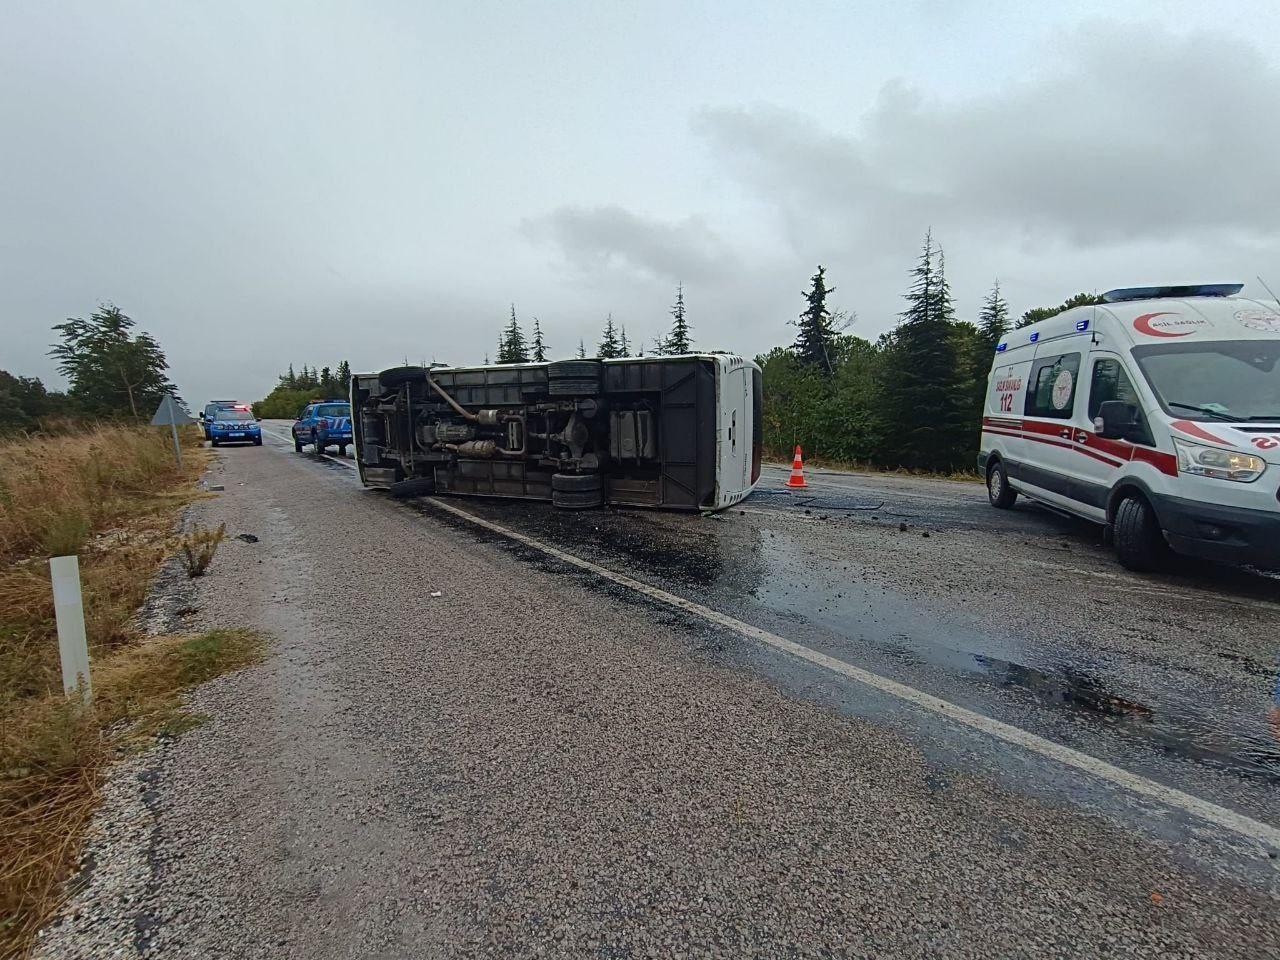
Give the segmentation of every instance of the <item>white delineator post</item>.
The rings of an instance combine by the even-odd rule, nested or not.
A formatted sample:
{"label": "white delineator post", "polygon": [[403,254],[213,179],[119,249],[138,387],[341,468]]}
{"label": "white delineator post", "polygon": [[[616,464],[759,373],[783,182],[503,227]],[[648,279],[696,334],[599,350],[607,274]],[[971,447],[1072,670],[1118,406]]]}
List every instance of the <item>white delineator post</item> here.
{"label": "white delineator post", "polygon": [[91,701],[92,693],[89,658],[83,608],[78,561],[76,556],[51,557],[50,564],[64,691],[69,695],[82,689],[85,702]]}

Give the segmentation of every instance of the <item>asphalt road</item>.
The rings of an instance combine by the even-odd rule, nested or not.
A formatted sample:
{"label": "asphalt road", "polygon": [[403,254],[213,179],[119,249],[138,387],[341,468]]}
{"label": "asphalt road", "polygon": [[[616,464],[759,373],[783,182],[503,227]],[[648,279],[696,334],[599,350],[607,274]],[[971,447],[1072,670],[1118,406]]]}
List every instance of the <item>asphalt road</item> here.
{"label": "asphalt road", "polygon": [[294,451],[272,424],[265,447],[220,450],[221,497],[198,504],[198,515],[258,541],[229,540],[198,590],[193,625],[255,624],[278,638],[267,663],[205,686],[195,699],[210,721],[157,753],[125,763],[111,781],[82,890],[42,947],[46,956],[514,956],[1280,956],[1280,742],[1270,693],[1280,656],[1276,579],[1201,565],[1164,577],[1131,576],[1116,565],[1093,529],[1029,505],[997,513],[976,484],[811,471],[809,491],[783,491],[776,467],[742,508],[709,518],[635,511],[565,514],[537,505],[441,498],[399,504],[358,486],[349,462]]}

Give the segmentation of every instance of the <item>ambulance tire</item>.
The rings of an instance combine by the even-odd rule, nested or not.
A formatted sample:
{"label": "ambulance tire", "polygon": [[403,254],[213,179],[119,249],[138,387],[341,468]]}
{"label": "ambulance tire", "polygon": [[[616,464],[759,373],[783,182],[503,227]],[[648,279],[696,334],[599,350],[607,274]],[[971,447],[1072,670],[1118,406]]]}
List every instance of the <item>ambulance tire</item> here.
{"label": "ambulance tire", "polygon": [[1159,570],[1166,565],[1170,551],[1153,510],[1144,498],[1136,494],[1127,494],[1116,507],[1113,523],[1113,544],[1120,563],[1127,569],[1137,572],[1150,572]]}
{"label": "ambulance tire", "polygon": [[989,467],[987,474],[987,491],[991,505],[999,509],[1011,509],[1017,500],[1018,492],[1010,486],[1005,468],[1001,460],[995,459]]}

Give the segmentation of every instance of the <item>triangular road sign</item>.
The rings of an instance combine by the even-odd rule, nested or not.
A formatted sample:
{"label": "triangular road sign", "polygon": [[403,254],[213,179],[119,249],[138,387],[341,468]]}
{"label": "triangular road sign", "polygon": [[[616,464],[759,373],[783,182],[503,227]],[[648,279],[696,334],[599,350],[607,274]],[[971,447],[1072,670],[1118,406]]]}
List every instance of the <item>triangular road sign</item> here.
{"label": "triangular road sign", "polygon": [[192,419],[170,393],[163,398],[152,420],[150,425],[181,425],[193,423]]}

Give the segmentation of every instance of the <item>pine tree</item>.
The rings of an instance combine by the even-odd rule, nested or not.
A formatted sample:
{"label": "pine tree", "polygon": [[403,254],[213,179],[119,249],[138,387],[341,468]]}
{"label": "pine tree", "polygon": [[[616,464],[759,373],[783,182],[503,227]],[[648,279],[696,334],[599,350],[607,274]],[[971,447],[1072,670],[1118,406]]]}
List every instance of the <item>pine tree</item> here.
{"label": "pine tree", "polygon": [[536,362],[546,362],[546,350],[538,318],[534,317],[532,345],[532,360]]}
{"label": "pine tree", "polygon": [[625,324],[621,325],[619,342],[620,350],[619,357],[630,357],[630,344],[626,332]]}
{"label": "pine tree", "polygon": [[577,359],[586,359],[587,357],[584,341],[580,337],[580,342],[577,354]]}
{"label": "pine tree", "polygon": [[607,317],[606,323],[597,352],[597,357],[603,359],[618,358],[621,354],[621,348],[611,313]]}
{"label": "pine tree", "polygon": [[998,279],[983,303],[979,316],[978,326],[982,339],[993,350],[1003,339],[1010,327],[1008,303],[1001,296]]}
{"label": "pine tree", "polygon": [[509,323],[500,340],[498,358],[497,362],[501,364],[512,363],[529,363],[529,355],[526,340],[517,318],[514,306],[512,303]]}
{"label": "pine tree", "polygon": [[329,398],[335,396],[335,382],[330,368],[326,366],[322,368],[320,376],[320,389],[325,398]]}
{"label": "pine tree", "polygon": [[836,288],[826,286],[825,268],[819,264],[816,272],[811,278],[811,289],[802,294],[808,305],[796,321],[799,331],[793,349],[797,359],[803,365],[817,370],[829,378],[834,372],[833,362],[835,334],[830,313],[826,305],[827,298]]}
{"label": "pine tree", "polygon": [[676,300],[670,311],[673,321],[671,333],[665,341],[660,341],[655,353],[676,355],[689,353],[692,349],[689,326],[686,319],[686,311],[682,284],[678,284]]}
{"label": "pine tree", "polygon": [[335,378],[340,395],[345,397],[349,394],[351,383],[351,372],[349,362],[345,359],[339,362]]}
{"label": "pine tree", "polygon": [[906,297],[908,306],[887,347],[883,388],[883,417],[890,448],[888,459],[898,465],[938,470],[953,469],[964,464],[970,443],[973,389],[969,358],[959,355],[951,298],[945,275],[945,260],[928,232],[913,276],[911,288]]}
{"label": "pine tree", "polygon": [[298,387],[298,379],[291,362],[288,368],[287,373],[281,377],[281,381],[282,385],[291,390],[296,390]]}

